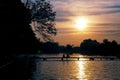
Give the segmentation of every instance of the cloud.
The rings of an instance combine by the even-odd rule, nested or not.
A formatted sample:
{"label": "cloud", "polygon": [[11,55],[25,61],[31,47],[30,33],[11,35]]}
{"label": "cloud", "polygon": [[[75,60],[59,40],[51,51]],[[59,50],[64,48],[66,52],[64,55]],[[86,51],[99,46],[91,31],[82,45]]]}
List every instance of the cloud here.
{"label": "cloud", "polygon": [[[82,32],[82,33],[89,34],[89,33],[92,34],[111,34],[113,36],[120,35],[120,23],[100,23],[96,24],[92,24],[91,27],[88,27],[89,29]],[[74,28],[58,28],[58,33],[61,34],[73,34],[80,33],[81,35],[81,31],[78,30],[73,27]]]}
{"label": "cloud", "polygon": [[[120,35],[120,29],[113,29],[115,30],[111,29],[96,29],[98,30],[94,30],[84,31],[84,33],[91,33],[98,34],[96,33],[105,34],[113,34]],[[59,28],[58,31],[59,34],[67,34],[78,33],[78,30],[76,30],[72,28]],[[105,28],[105,27],[104,26],[104,28]]]}
{"label": "cloud", "polygon": [[53,0],[54,8],[55,6],[55,11],[56,11],[58,16],[72,16],[79,15],[77,16],[81,15],[81,13],[88,16],[97,15],[112,14],[116,13],[120,13],[120,4],[119,6],[120,0],[98,0],[100,1],[96,0],[74,0],[76,1],[70,0]]}
{"label": "cloud", "polygon": [[63,10],[56,10],[56,15],[59,17],[63,17],[72,16],[73,14],[74,13],[69,11],[65,10],[67,11]]}
{"label": "cloud", "polygon": [[101,34],[104,33],[120,33],[120,30],[97,30],[93,31],[85,31],[88,32],[100,32]]}
{"label": "cloud", "polygon": [[[97,12],[97,9],[95,13],[93,10],[93,13],[91,12],[92,15],[96,15],[109,14],[120,13],[120,5],[102,5],[104,6],[95,7],[99,10]],[[100,10],[102,11],[99,11]]]}
{"label": "cloud", "polygon": [[110,6],[106,6],[103,8],[120,8],[120,5],[112,5]]}
{"label": "cloud", "polygon": [[115,36],[117,37],[120,36],[120,30],[101,30],[103,31],[100,30],[96,31],[88,31],[85,33],[97,35],[95,34],[99,35],[98,34],[101,36],[104,35],[102,36],[108,35],[112,37],[116,37]]}
{"label": "cloud", "polygon": [[111,10],[107,10],[95,11],[87,11],[85,12],[87,16],[88,16],[92,15],[90,16],[94,15],[92,16],[99,15],[112,14],[116,13],[120,13],[120,12],[119,8],[118,10],[113,10],[115,9]]}
{"label": "cloud", "polygon": [[56,18],[56,21],[59,22],[64,22],[69,21],[69,19],[65,18]]}
{"label": "cloud", "polygon": [[[120,8],[120,0],[98,0],[100,1],[96,0],[73,0],[75,1],[71,0],[51,0],[52,4],[54,4],[55,10],[57,15],[56,17],[56,21],[58,22],[62,22],[69,21],[69,17],[73,17],[73,18],[77,16],[90,16],[90,17],[92,16],[97,17],[101,16],[101,18],[105,18],[105,20],[106,22],[110,22],[112,23],[104,23],[104,22],[100,24],[92,24],[93,26],[106,27],[102,29],[102,27],[99,31],[98,29],[95,31],[88,31],[90,32],[99,33],[103,34],[101,33],[112,34],[116,34],[116,35],[120,34],[120,29],[120,28],[118,28],[119,30],[116,30],[116,26],[117,27],[120,27],[120,24],[120,23],[115,23],[115,21],[119,22]],[[71,28],[59,28],[58,31],[58,33],[63,34],[74,33],[78,32],[77,31]],[[107,27],[111,27],[115,28],[114,30],[109,30],[111,29],[107,30],[105,28]],[[112,20],[113,22],[111,22]],[[108,15],[109,14],[111,15]]]}
{"label": "cloud", "polygon": [[76,33],[76,31],[72,28],[59,28],[58,31],[59,34],[65,34],[72,33]]}
{"label": "cloud", "polygon": [[100,26],[109,27],[113,26],[111,27],[120,27],[120,23],[99,23],[95,24],[91,24],[89,25],[96,26]]}

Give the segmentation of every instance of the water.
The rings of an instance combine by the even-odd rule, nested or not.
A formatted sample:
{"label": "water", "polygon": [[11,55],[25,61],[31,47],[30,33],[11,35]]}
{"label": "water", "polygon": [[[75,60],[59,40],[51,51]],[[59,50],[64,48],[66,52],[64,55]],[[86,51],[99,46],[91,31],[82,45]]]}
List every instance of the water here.
{"label": "water", "polygon": [[[32,70],[30,70],[31,76],[32,77],[28,79],[30,80],[120,80],[120,61],[76,61],[78,60],[72,61],[62,61],[54,60],[44,61],[37,59],[35,59],[34,63],[34,67],[31,67]],[[71,56],[80,56],[82,55],[75,54],[73,55]],[[57,54],[59,55],[50,55],[53,56],[61,56],[61,54]],[[50,56],[48,55],[39,55],[42,56]]]}

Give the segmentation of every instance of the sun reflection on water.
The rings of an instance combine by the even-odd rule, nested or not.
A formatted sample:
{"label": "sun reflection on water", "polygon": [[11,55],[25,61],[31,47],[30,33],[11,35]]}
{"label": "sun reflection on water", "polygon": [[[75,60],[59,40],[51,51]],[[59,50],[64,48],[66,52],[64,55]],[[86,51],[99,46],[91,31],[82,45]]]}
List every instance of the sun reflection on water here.
{"label": "sun reflection on water", "polygon": [[84,61],[80,61],[76,63],[78,67],[77,79],[78,77],[80,80],[83,79],[81,80],[85,79],[86,75],[85,74],[85,70],[86,62]]}

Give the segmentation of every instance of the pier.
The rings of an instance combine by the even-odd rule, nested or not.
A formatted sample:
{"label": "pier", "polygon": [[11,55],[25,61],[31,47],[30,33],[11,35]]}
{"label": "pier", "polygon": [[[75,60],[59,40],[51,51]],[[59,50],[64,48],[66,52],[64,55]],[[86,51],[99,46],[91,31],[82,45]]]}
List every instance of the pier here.
{"label": "pier", "polygon": [[72,61],[77,60],[78,61],[82,60],[95,61],[101,61],[112,60],[110,61],[115,60],[120,60],[120,58],[119,58],[112,56],[113,57],[109,56],[101,57],[94,56],[80,57],[41,57],[35,56],[31,58],[38,59],[39,59],[43,61],[52,60],[58,60],[63,61],[67,60],[68,61]]}

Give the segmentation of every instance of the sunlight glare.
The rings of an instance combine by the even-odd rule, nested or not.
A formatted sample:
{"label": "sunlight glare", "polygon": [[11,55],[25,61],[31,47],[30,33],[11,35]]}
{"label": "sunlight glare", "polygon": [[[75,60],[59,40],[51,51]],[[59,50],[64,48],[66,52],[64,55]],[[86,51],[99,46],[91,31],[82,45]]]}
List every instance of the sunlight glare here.
{"label": "sunlight glare", "polygon": [[83,17],[76,19],[75,23],[76,21],[75,25],[76,23],[76,28],[80,30],[83,30],[87,27],[88,23],[88,19],[87,19]]}

